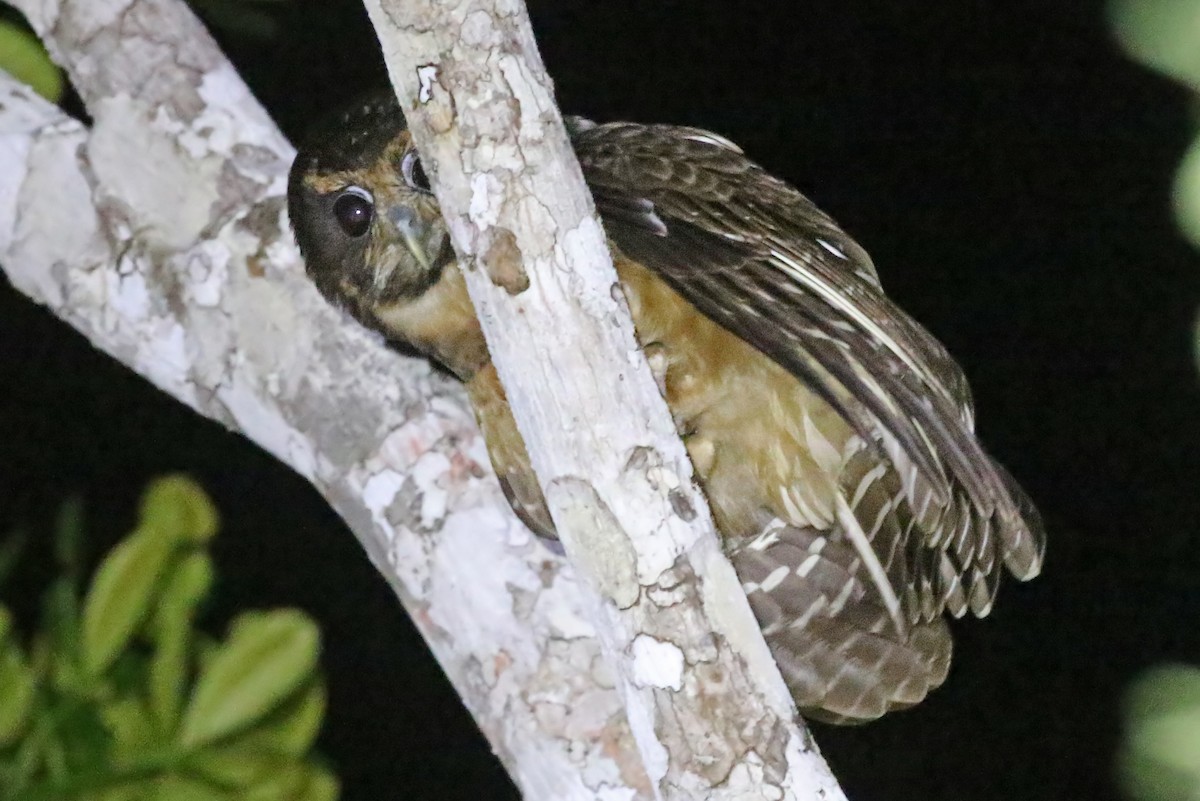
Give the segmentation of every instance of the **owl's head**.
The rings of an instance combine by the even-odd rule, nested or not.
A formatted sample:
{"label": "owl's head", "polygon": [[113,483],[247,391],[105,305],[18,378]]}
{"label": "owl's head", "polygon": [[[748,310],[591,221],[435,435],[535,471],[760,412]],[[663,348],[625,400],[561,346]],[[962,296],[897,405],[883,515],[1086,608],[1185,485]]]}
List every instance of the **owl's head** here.
{"label": "owl's head", "polygon": [[297,242],[305,258],[308,273],[326,299],[362,317],[377,309],[418,297],[436,282],[453,255],[444,221],[394,96],[382,93],[355,105],[318,128],[298,153],[289,175],[288,211]]}

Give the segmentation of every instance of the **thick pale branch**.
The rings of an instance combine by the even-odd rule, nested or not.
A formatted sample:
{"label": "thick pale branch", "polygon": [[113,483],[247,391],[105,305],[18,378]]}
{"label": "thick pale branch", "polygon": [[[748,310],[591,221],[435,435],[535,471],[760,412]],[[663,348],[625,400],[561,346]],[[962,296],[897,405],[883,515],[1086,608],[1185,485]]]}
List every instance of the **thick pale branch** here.
{"label": "thick pale branch", "polygon": [[[96,122],[86,131],[6,78],[0,85],[0,264],[14,285],[73,325],[96,344],[203,414],[242,432],[312,481],[341,513],[405,604],[490,742],[531,800],[649,797],[618,696],[602,664],[573,574],[514,520],[489,473],[487,457],[459,388],[433,374],[425,363],[401,357],[324,303],[306,280],[286,226],[282,194],[292,151],[182,2],[167,0],[36,2],[17,2],[69,71]],[[380,743],[380,759],[394,759],[390,744]]]}
{"label": "thick pale branch", "polygon": [[647,364],[640,353],[600,227],[565,133],[521,0],[366,0],[415,140],[425,157],[489,345],[568,554],[595,593],[592,616],[617,674],[644,764],[658,798],[838,798],[841,793],[798,718],[731,567],[722,552],[704,500],[693,481],[691,466]]}

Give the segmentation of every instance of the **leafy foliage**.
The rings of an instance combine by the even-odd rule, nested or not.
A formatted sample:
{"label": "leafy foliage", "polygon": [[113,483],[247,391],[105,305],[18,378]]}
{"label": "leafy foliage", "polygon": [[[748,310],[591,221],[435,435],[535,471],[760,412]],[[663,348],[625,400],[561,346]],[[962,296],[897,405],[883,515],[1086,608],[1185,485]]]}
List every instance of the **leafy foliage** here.
{"label": "leafy foliage", "polygon": [[[235,617],[224,640],[214,640],[195,628],[197,613],[214,584],[214,568],[206,548],[219,527],[217,511],[200,487],[186,477],[174,476],[155,481],[143,496],[137,526],[102,561],[81,595],[82,506],[75,500],[64,505],[57,528],[56,550],[62,573],[44,595],[42,629],[24,644],[7,609],[0,605],[0,801],[156,801],[160,799],[299,801],[332,801],[340,794],[336,778],[309,754],[324,714],[326,695],[317,667],[320,637],[314,622],[297,610],[250,611]],[[9,568],[17,557],[17,546],[0,547]]]}
{"label": "leafy foliage", "polygon": [[[1188,87],[1194,92],[1200,92],[1200,0],[1111,0],[1109,8],[1111,24],[1118,39],[1131,58]],[[1198,137],[1185,154],[1175,179],[1173,199],[1177,221],[1184,232],[1194,244],[1200,245],[1200,137]]]}
{"label": "leafy foliage", "polygon": [[18,80],[31,86],[36,92],[52,102],[57,103],[63,95],[65,84],[62,71],[53,63],[38,39],[25,28],[0,19],[0,70],[6,71]]}
{"label": "leafy foliage", "polygon": [[1168,801],[1200,798],[1200,669],[1170,664],[1145,673],[1128,692],[1125,714],[1126,731],[1121,762],[1123,784],[1132,797],[1149,801]]}
{"label": "leafy foliage", "polygon": [[[1194,94],[1200,93],[1200,0],[1109,0],[1110,23],[1119,40],[1131,58],[1189,87]],[[1200,248],[1200,134],[1186,151],[1174,178],[1173,205],[1178,225],[1193,244]],[[1200,365],[1200,315],[1193,332],[1197,364]]]}

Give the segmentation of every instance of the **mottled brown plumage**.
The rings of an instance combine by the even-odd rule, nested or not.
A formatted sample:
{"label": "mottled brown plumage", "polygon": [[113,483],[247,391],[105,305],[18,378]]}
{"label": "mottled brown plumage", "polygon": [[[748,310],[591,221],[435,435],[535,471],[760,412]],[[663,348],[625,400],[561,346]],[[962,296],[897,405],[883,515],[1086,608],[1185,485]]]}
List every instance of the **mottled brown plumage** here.
{"label": "mottled brown plumage", "polygon": [[[952,646],[943,613],[986,615],[1004,567],[1023,580],[1040,571],[1044,539],[1037,513],[1007,473],[983,451],[973,433],[973,407],[964,375],[938,342],[883,294],[868,255],[798,191],[762,170],[725,139],[700,129],[622,123],[602,125],[571,119],[572,141],[604,224],[640,342],[648,353],[753,608],[801,711],[818,719],[857,723],[918,702],[945,679]],[[323,131],[296,157],[289,188],[289,212],[310,273],[322,293],[365,324],[434,358],[466,383],[498,476],[516,512],[537,533],[553,537],[553,525],[490,359],[440,216],[393,98],[383,96],[356,107]]]}

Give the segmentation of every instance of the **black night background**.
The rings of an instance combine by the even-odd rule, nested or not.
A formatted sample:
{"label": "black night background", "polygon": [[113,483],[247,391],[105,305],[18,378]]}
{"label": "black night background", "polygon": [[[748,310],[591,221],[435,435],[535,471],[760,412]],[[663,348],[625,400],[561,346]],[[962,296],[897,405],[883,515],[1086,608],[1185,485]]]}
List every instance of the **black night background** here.
{"label": "black night background", "polygon": [[[1126,60],[1114,44],[1098,3],[964,0],[853,0],[837,3],[532,0],[530,9],[561,108],[588,117],[688,124],[718,131],[815,200],[868,249],[891,296],[936,334],[963,365],[975,391],[981,437],[1039,503],[1051,539],[1044,576],[1027,585],[1006,582],[991,618],[956,625],[956,660],[947,684],[918,708],[857,729],[814,727],[818,740],[852,799],[1116,799],[1112,775],[1123,686],[1142,668],[1166,660],[1200,663],[1200,387],[1191,343],[1200,294],[1200,256],[1177,232],[1169,207],[1171,177],[1193,133],[1188,92]],[[296,605],[319,618],[332,700],[320,748],[335,765],[349,799],[380,799],[397,787],[410,799],[516,798],[516,792],[391,594],[350,534],[312,488],[250,443],[191,413],[0,281],[0,533],[18,522],[47,531],[58,501],[81,491],[98,553],[125,532],[140,488],[153,476],[178,469],[193,474],[214,495],[226,525],[214,546],[221,582],[209,620],[221,621],[241,607]],[[269,41],[217,34],[252,89],[294,142],[314,118],[385,80],[372,29],[355,1],[295,0],[272,7],[283,28]],[[27,559],[20,586],[43,587],[53,568]],[[33,610],[37,599],[5,598],[20,611]]]}

